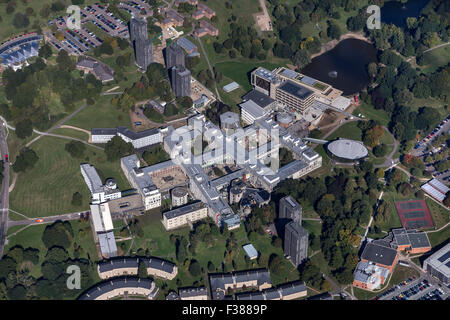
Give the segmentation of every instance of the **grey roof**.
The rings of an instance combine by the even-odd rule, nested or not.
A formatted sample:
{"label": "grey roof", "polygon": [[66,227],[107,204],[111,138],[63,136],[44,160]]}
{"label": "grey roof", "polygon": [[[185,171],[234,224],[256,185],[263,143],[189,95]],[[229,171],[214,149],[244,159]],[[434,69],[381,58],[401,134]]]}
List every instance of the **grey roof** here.
{"label": "grey roof", "polygon": [[309,297],[307,300],[333,300],[333,299],[332,295],[328,292],[327,292],[320,294]]}
{"label": "grey roof", "polygon": [[431,247],[427,234],[424,232],[413,230],[408,230],[404,228],[398,229],[393,229],[393,236],[395,240],[395,244],[400,246],[403,245],[411,245],[411,248],[416,248]]}
{"label": "grey roof", "polygon": [[116,135],[117,133],[117,128],[95,128],[91,129],[91,135]]}
{"label": "grey roof", "polygon": [[237,123],[238,126],[239,124],[239,116],[238,114],[233,112],[228,111],[220,115],[220,123],[222,124],[233,125]]}
{"label": "grey roof", "polygon": [[163,216],[167,218],[165,219],[170,219],[187,214],[194,211],[200,210],[200,209],[205,207],[205,205],[200,201],[199,201],[197,202],[180,207],[177,208],[163,213]]}
{"label": "grey roof", "polygon": [[280,293],[277,288],[271,288],[263,291],[264,294],[266,298],[266,300],[271,300],[280,299],[281,297]]}
{"label": "grey roof", "polygon": [[254,270],[249,270],[230,273],[220,274],[214,274],[210,275],[210,283],[211,289],[213,293],[219,290],[217,289],[225,290],[225,284],[241,283],[244,282],[257,280],[257,284],[261,285],[265,283],[271,284],[270,274],[267,269],[252,269]]}
{"label": "grey roof", "polygon": [[103,191],[103,185],[102,181],[95,168],[95,167],[87,163],[79,165],[83,171],[84,171],[88,178],[92,186],[92,190],[91,191],[92,193],[101,192]]}
{"label": "grey roof", "polygon": [[361,258],[372,262],[377,263],[388,266],[392,266],[397,255],[397,250],[375,244],[369,242],[365,247],[363,252]]}
{"label": "grey roof", "polygon": [[263,108],[262,108],[254,102],[252,101],[254,100],[249,100],[242,103],[240,105],[242,109],[243,109],[251,115],[254,119],[258,119],[262,118],[265,114],[265,112]]}
{"label": "grey roof", "polygon": [[113,231],[108,231],[110,232],[103,233],[99,233],[98,235],[99,243],[102,254],[103,255],[107,257],[113,257],[117,256],[117,248],[115,239]]}
{"label": "grey roof", "polygon": [[173,292],[168,292],[170,293],[166,296],[166,300],[180,300],[180,296],[175,292],[171,291]]}
{"label": "grey roof", "polygon": [[207,291],[205,287],[203,286],[199,287],[179,288],[179,296],[182,298],[195,297],[207,295]]}
{"label": "grey roof", "polygon": [[313,91],[304,86],[300,85],[289,80],[283,83],[278,89],[279,89],[288,93],[302,100],[306,99],[313,94]]}
{"label": "grey roof", "polygon": [[254,89],[242,97],[245,100],[251,100],[261,107],[264,108],[276,101],[275,100],[269,96],[264,94],[263,93],[259,91]]}
{"label": "grey roof", "polygon": [[[148,279],[142,279],[135,277],[120,277],[99,283],[94,286],[82,294],[78,299],[81,300],[93,300],[106,293],[119,288],[142,288],[151,289],[154,284],[152,280]],[[156,293],[154,289],[153,293]]]}
{"label": "grey roof", "polygon": [[278,289],[283,297],[287,295],[295,294],[297,293],[306,291],[307,289],[305,285],[302,281],[295,281],[293,282],[284,284],[278,287]]}
{"label": "grey roof", "polygon": [[444,275],[448,278],[450,277],[450,243],[449,243],[425,260],[424,265],[426,264],[431,266],[434,269],[438,271]]}
{"label": "grey roof", "polygon": [[353,140],[345,139],[338,139],[328,144],[327,149],[334,155],[341,158],[352,160],[360,159],[366,157],[368,154],[368,149],[364,146],[362,142]]}
{"label": "grey roof", "polygon": [[125,127],[119,126],[117,129],[119,133],[120,133],[124,135],[133,140],[135,140],[146,137],[154,135],[159,133],[159,129],[157,128],[148,129],[140,132],[135,132]]}
{"label": "grey roof", "polygon": [[177,41],[177,44],[187,51],[188,52],[189,52],[196,49],[197,47],[190,41],[184,37],[179,37]]}
{"label": "grey roof", "polygon": [[128,268],[138,268],[140,260],[144,262],[147,268],[151,268],[160,270],[169,273],[173,273],[174,269],[177,266],[172,262],[155,257],[148,258],[140,257],[141,258],[133,257],[126,257],[124,258],[112,259],[104,261],[98,263],[99,272],[101,273],[110,271],[115,269]]}
{"label": "grey roof", "polygon": [[242,293],[236,294],[236,300],[265,300],[262,292],[245,292],[247,293]]}
{"label": "grey roof", "polygon": [[298,236],[300,238],[306,236],[308,236],[308,231],[304,228],[297,222],[295,221],[291,221],[286,225],[286,229],[290,228],[291,232],[295,232]]}

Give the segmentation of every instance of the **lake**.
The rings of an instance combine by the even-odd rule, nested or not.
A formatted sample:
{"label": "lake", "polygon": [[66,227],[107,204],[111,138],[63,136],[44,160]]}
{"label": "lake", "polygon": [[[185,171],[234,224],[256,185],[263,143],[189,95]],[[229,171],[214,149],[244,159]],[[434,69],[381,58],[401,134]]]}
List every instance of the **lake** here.
{"label": "lake", "polygon": [[371,44],[362,40],[356,39],[344,39],[335,48],[312,59],[311,63],[301,70],[302,73],[311,77],[327,83],[340,90],[342,90],[344,95],[350,95],[359,92],[369,84],[369,76],[367,70],[367,65],[371,62],[377,62],[377,49]]}
{"label": "lake", "polygon": [[381,10],[381,20],[383,23],[390,24],[392,23],[398,27],[405,29],[406,27],[406,17],[419,17],[421,11],[427,4],[431,0],[410,0],[405,4],[400,3],[402,2],[396,1],[390,1],[385,3]]}

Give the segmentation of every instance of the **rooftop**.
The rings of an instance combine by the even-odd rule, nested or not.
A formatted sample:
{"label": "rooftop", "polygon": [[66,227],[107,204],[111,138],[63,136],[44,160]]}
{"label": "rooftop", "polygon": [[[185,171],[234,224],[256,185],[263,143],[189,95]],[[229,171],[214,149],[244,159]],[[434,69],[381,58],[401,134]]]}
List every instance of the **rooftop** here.
{"label": "rooftop", "polygon": [[200,201],[189,204],[163,213],[163,216],[167,219],[173,219],[173,218],[187,214],[191,212],[199,210],[205,207],[205,205]]}
{"label": "rooftop", "polygon": [[387,266],[392,266],[397,256],[397,251],[394,249],[386,247],[371,243],[368,243],[365,247],[363,252],[361,256],[361,259],[367,260],[371,262],[378,263]]}
{"label": "rooftop", "polygon": [[334,155],[340,158],[352,160],[360,159],[366,157],[368,154],[368,149],[364,146],[362,142],[353,140],[345,139],[339,139],[329,143],[327,147],[330,152]]}
{"label": "rooftop", "polygon": [[302,100],[306,99],[313,94],[313,91],[304,86],[300,85],[289,80],[285,82],[281,85],[280,85],[279,89],[297,97],[298,98]]}
{"label": "rooftop", "polygon": [[262,108],[264,108],[276,101],[270,97],[271,96],[266,95],[259,91],[254,89],[243,96],[243,100],[251,100],[255,103]]}
{"label": "rooftop", "polygon": [[443,274],[448,278],[450,277],[450,243],[448,243],[448,244],[426,259],[425,262],[433,268],[437,270]]}
{"label": "rooftop", "polygon": [[263,108],[262,108],[257,104],[251,100],[248,100],[240,104],[241,108],[251,115],[254,119],[258,119],[263,117],[265,114],[265,112]]}

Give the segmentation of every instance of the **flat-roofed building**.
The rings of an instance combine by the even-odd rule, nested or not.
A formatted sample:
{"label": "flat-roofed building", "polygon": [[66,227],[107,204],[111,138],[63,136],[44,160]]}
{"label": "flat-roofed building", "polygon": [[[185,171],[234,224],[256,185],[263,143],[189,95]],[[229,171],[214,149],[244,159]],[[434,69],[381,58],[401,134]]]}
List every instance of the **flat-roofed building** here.
{"label": "flat-roofed building", "polygon": [[97,172],[93,166],[87,163],[80,165],[81,172],[86,184],[91,192],[91,204],[99,204],[110,200],[117,199],[121,197],[121,191],[114,185],[110,187],[103,184]]}
{"label": "flat-roofed building", "polygon": [[308,233],[299,223],[295,221],[290,221],[286,226],[284,232],[284,251],[285,255],[289,256],[289,259],[296,267],[306,260],[308,253],[307,251],[308,247]]}
{"label": "flat-roofed building", "polygon": [[147,23],[146,19],[142,19],[134,17],[130,20],[130,39],[132,43],[137,39],[147,39],[148,35],[147,34]]}
{"label": "flat-roofed building", "polygon": [[145,148],[145,147],[159,143],[163,142],[161,132],[159,128],[155,128],[149,129],[139,132],[135,132],[125,127],[120,126],[116,128],[93,128],[91,131],[91,135],[92,143],[106,143],[116,136],[120,137],[126,142],[131,142],[135,149]]}
{"label": "flat-roofed building", "polygon": [[166,230],[170,230],[175,229],[193,222],[206,218],[208,215],[208,210],[206,206],[201,202],[196,202],[191,204],[168,211],[163,213],[163,217],[162,222]]}
{"label": "flat-roofed building", "polygon": [[171,81],[172,89],[176,97],[185,96],[191,96],[191,73],[188,69],[181,65],[177,65],[171,68]]}
{"label": "flat-roofed building", "polygon": [[380,288],[380,286],[384,284],[385,281],[389,275],[390,271],[386,268],[378,266],[374,264],[367,262],[362,261],[358,263],[358,264],[354,272],[354,277],[353,286],[358,287],[362,289],[369,290],[374,290]]}
{"label": "flat-roofed building", "polygon": [[276,95],[271,97],[274,98],[280,103],[285,104],[289,108],[303,115],[308,111],[314,101],[314,92],[306,87],[291,81],[286,81],[278,86],[277,86],[275,94]]}
{"label": "flat-roofed building", "polygon": [[221,128],[227,135],[228,133],[229,132],[233,133],[236,129],[240,128],[239,114],[232,112],[228,111],[220,115],[220,122]]}
{"label": "flat-roofed building", "polygon": [[178,294],[181,300],[208,300],[208,296],[207,289],[203,286],[199,287],[180,288]]}
{"label": "flat-roofed building", "polygon": [[243,248],[247,255],[249,256],[250,260],[257,259],[258,255],[258,253],[257,251],[252,244],[247,244],[243,246]]}
{"label": "flat-roofed building", "polygon": [[241,110],[241,115],[243,122],[250,125],[255,122],[255,120],[261,119],[268,114],[267,113],[267,112],[253,101],[254,100],[248,100],[240,104]]}
{"label": "flat-roofed building", "polygon": [[450,243],[449,243],[433,254],[424,261],[423,268],[426,272],[439,280],[446,285],[450,285]]}
{"label": "flat-roofed building", "polygon": [[146,71],[149,65],[153,62],[154,62],[153,51],[153,44],[149,39],[145,39],[139,38],[134,41],[135,45],[135,49],[136,65],[143,70]]}
{"label": "flat-roofed building", "polygon": [[102,257],[105,258],[109,258],[116,257],[118,253],[115,239],[113,231],[107,231],[109,232],[97,233],[96,233]]}
{"label": "flat-roofed building", "polygon": [[242,97],[244,101],[252,100],[255,103],[262,108],[267,112],[268,112],[273,109],[276,105],[276,100],[258,90],[254,89],[246,94]]}
{"label": "flat-roofed building", "polygon": [[432,247],[426,233],[421,231],[413,230],[408,230],[404,228],[398,229],[392,229],[393,236],[393,240],[390,244],[395,250],[395,248],[399,251],[405,251],[411,254],[424,253],[430,251]]}
{"label": "flat-roofed building", "polygon": [[396,249],[393,249],[388,246],[383,246],[378,244],[372,243],[368,243],[365,247],[361,256],[361,261],[366,262],[371,262],[379,266],[388,269],[391,273],[398,260],[398,254]]}
{"label": "flat-roofed building", "polygon": [[104,204],[108,207],[112,217],[120,217],[134,215],[139,215],[145,213],[145,207],[141,196],[138,192],[134,194],[130,194],[122,197],[118,199],[111,200]]}
{"label": "flat-roofed building", "polygon": [[147,266],[147,272],[149,275],[165,279],[172,280],[177,275],[178,269],[176,265],[172,262],[155,257],[147,258],[126,257],[124,258],[118,258],[99,262],[97,268],[100,279],[107,279],[118,276],[129,275],[137,275],[139,264],[142,261]]}
{"label": "flat-roofed building", "polygon": [[107,300],[127,294],[130,295],[135,295],[144,296],[151,300],[155,299],[159,289],[156,287],[155,282],[149,279],[143,279],[136,277],[120,277],[97,284],[82,294],[77,300]]}
{"label": "flat-roofed building", "polygon": [[131,155],[126,157],[121,158],[121,167],[123,171],[125,176],[131,185],[141,194],[144,204],[145,210],[149,210],[161,206],[161,194],[148,173],[143,170],[140,166],[140,162],[136,155]]}
{"label": "flat-roofed building", "polygon": [[197,46],[190,41],[186,38],[182,36],[177,39],[177,44],[184,49],[187,53],[188,54],[193,54],[193,53],[198,51]]}
{"label": "flat-roofed building", "polygon": [[302,220],[302,207],[292,196],[288,195],[288,196],[281,198],[279,204],[279,211],[278,218],[281,219],[290,219],[296,221],[301,224]]}
{"label": "flat-roofed building", "polygon": [[185,66],[185,54],[182,48],[176,43],[174,42],[167,46],[165,50],[166,66],[167,69],[171,69],[172,67],[176,65],[180,65]]}
{"label": "flat-roofed building", "polygon": [[101,204],[91,204],[90,207],[91,216],[94,228],[94,231],[98,233],[101,232],[105,232],[113,230],[113,226],[112,219],[110,212],[109,207],[107,203],[103,203]]}

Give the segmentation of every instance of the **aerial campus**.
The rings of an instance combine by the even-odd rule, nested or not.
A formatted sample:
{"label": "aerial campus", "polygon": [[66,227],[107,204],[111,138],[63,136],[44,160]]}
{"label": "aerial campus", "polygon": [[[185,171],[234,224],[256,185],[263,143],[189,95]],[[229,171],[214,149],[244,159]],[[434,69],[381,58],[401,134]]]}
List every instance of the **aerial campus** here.
{"label": "aerial campus", "polygon": [[[124,0],[44,0],[40,2],[0,0],[0,145],[1,149],[0,300],[449,300],[450,294],[450,127],[449,86],[450,80],[449,3],[442,0],[377,1],[239,0]],[[381,26],[370,26],[369,5],[381,6]]]}

